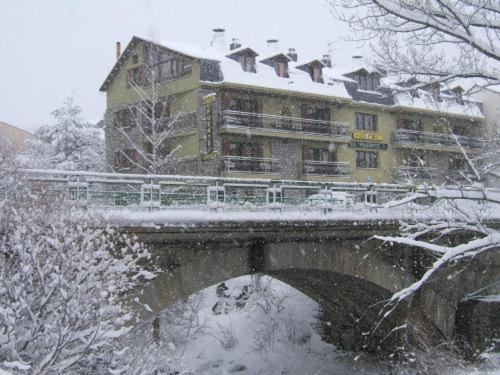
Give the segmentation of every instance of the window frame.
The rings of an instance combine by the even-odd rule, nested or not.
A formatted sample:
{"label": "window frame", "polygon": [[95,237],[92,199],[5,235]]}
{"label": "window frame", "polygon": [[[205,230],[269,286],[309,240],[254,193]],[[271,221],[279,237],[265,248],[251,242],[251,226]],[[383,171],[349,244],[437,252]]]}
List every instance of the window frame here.
{"label": "window frame", "polygon": [[356,150],[356,166],[357,168],[368,169],[377,169],[379,166],[379,153],[375,151]]}
{"label": "window frame", "polygon": [[[376,114],[360,112],[356,112],[355,115],[356,130],[365,131],[369,131],[374,132],[378,131],[378,117]],[[370,118],[369,119],[368,123],[367,125],[366,119]]]}

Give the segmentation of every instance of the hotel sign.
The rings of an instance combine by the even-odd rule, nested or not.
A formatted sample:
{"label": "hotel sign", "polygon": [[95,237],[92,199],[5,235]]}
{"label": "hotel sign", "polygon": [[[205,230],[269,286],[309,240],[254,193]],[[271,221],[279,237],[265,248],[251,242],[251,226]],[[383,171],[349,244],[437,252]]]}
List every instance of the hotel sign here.
{"label": "hotel sign", "polygon": [[387,144],[379,143],[368,142],[358,141],[351,141],[349,144],[350,147],[360,148],[373,149],[385,150],[389,147],[388,146]]}
{"label": "hotel sign", "polygon": [[352,134],[354,139],[359,140],[379,141],[382,141],[384,137],[378,134],[370,133],[365,133],[361,132],[355,131]]}
{"label": "hotel sign", "polygon": [[205,109],[206,131],[206,140],[207,154],[213,153],[213,104],[215,101],[215,94],[211,94],[203,97],[203,104]]}

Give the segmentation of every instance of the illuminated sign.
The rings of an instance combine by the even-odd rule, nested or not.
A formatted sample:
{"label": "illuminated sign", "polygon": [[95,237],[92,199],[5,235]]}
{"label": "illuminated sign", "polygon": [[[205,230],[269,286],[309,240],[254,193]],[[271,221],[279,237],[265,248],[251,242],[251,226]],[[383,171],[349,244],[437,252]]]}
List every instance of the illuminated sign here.
{"label": "illuminated sign", "polygon": [[370,133],[357,132],[359,131],[354,131],[352,134],[354,139],[361,140],[380,141],[382,141],[384,137],[378,134]]}
{"label": "illuminated sign", "polygon": [[207,153],[209,154],[213,152],[213,124],[212,126],[213,118],[213,104],[215,101],[215,94],[211,94],[203,97],[203,103],[205,110],[206,132],[206,141]]}
{"label": "illuminated sign", "polygon": [[376,149],[385,150],[389,147],[388,146],[387,144],[358,141],[351,141],[349,144],[350,147],[361,148],[372,149]]}

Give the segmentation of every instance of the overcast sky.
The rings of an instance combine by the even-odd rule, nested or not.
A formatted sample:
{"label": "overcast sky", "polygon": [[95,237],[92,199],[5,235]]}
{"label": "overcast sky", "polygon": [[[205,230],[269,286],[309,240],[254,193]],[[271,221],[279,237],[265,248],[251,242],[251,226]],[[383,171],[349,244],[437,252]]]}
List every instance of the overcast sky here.
{"label": "overcast sky", "polygon": [[300,54],[321,56],[326,51],[327,41],[334,42],[333,62],[357,54],[368,47],[343,42],[342,38],[348,34],[347,26],[335,20],[331,15],[325,0],[91,0],[2,0],[0,19],[1,82],[0,87],[0,120],[32,131],[42,124],[53,122],[50,112],[58,107],[69,95],[83,108],[83,117],[88,120],[98,120],[102,118],[105,108],[105,94],[97,91],[115,62],[115,41],[121,41],[123,49],[133,35],[147,36],[154,34],[163,39],[209,45],[213,27],[226,27],[226,38],[238,37],[241,41],[260,47],[270,38],[278,38],[282,48],[295,47]]}

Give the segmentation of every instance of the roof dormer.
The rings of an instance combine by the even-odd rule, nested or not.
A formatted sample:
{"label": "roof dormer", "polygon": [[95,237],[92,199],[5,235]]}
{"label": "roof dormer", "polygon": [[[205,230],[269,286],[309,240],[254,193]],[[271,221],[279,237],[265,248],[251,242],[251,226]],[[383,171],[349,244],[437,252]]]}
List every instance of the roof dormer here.
{"label": "roof dormer", "polygon": [[422,88],[424,89],[424,90],[429,92],[434,100],[436,101],[440,101],[442,100],[441,95],[441,84],[438,82],[434,82]]}
{"label": "roof dormer", "polygon": [[241,64],[243,70],[247,72],[256,72],[256,64],[255,59],[258,55],[253,49],[246,47],[236,49],[226,56]]}
{"label": "roof dormer", "polygon": [[322,61],[318,60],[313,60],[313,61],[297,66],[296,67],[296,68],[304,71],[310,74],[311,78],[314,82],[323,83],[323,79],[322,70],[325,65]]}
{"label": "roof dormer", "polygon": [[358,82],[358,89],[368,91],[375,91],[379,88],[380,84],[380,79],[382,75],[378,71],[374,71],[370,72],[365,68],[361,68],[349,75],[353,79]]}
{"label": "roof dormer", "polygon": [[265,58],[259,61],[262,63],[270,66],[275,69],[276,73],[279,77],[284,77],[289,78],[288,71],[288,64],[292,59],[284,53],[277,53],[277,54]]}

